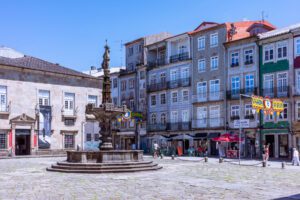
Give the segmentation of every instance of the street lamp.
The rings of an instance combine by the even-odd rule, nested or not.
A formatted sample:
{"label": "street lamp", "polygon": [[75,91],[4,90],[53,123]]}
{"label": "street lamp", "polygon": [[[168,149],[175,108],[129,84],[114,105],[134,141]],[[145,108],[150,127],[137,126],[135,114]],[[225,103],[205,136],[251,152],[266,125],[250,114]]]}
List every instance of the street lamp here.
{"label": "street lamp", "polygon": [[[240,166],[241,154],[241,135],[242,129],[241,122],[241,118],[240,116],[239,123],[239,164]],[[240,94],[240,110],[242,110],[242,97],[244,97],[251,98],[251,97],[250,95]],[[252,108],[252,113],[255,114],[255,109],[254,112]],[[240,115],[241,117],[241,112]]]}

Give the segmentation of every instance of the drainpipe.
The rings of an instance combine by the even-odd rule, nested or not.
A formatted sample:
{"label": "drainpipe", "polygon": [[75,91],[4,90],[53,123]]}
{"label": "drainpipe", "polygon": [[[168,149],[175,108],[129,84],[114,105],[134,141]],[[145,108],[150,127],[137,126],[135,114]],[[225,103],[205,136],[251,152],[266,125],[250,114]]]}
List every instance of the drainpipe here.
{"label": "drainpipe", "polygon": [[81,124],[81,142],[82,150],[84,150],[84,136],[85,132],[84,125],[87,123],[83,121]]}

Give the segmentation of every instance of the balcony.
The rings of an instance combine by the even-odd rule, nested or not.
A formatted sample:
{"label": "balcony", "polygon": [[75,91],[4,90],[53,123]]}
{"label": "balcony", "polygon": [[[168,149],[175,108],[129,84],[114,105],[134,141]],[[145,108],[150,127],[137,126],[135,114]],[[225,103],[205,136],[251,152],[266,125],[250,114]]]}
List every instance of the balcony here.
{"label": "balcony", "polygon": [[136,69],[121,69],[120,71],[120,75],[126,75],[131,74],[136,72]]}
{"label": "balcony", "polygon": [[231,90],[227,91],[227,99],[233,99],[231,100],[238,99],[240,98],[240,94],[243,94],[251,96],[252,95],[257,95],[258,93],[258,88],[256,87],[253,87],[249,88],[239,89]]}
{"label": "balcony", "polygon": [[280,98],[283,97],[289,97],[289,86],[281,86],[283,87],[271,88],[263,88],[262,91],[264,97],[268,96],[269,97],[271,98],[276,97]]}
{"label": "balcony", "polygon": [[182,53],[170,56],[170,63],[174,63],[183,61],[190,60],[189,53],[190,52],[185,52],[183,53]]}
{"label": "balcony", "polygon": [[167,89],[167,82],[165,82],[167,81],[163,82],[151,84],[147,86],[147,90],[148,92],[152,92],[159,91]]}
{"label": "balcony", "polygon": [[159,123],[161,124],[147,124],[147,131],[166,131],[167,127],[167,124]]}
{"label": "balcony", "polygon": [[251,60],[246,60],[244,64],[247,65],[249,65],[254,63],[253,60],[254,59],[249,59]]}
{"label": "balcony", "polygon": [[166,65],[167,64],[166,62],[166,58],[159,58],[161,59],[157,59],[153,61],[148,61],[147,66],[148,70],[152,70],[151,69]]}
{"label": "balcony", "polygon": [[191,77],[187,77],[189,78],[185,78],[169,81],[168,82],[168,89],[172,89],[180,87],[187,87],[191,85]]}
{"label": "balcony", "polygon": [[210,101],[217,101],[222,100],[224,99],[223,92],[221,91],[215,91],[217,92],[203,93],[199,93],[195,95],[192,96],[192,102],[194,103],[198,103]]}
{"label": "balcony", "polygon": [[66,109],[65,110],[64,105],[61,110],[63,120],[68,119],[75,119],[77,118],[78,108],[77,106],[76,109]]}
{"label": "balcony", "polygon": [[167,130],[170,131],[179,131],[190,130],[191,128],[191,122],[189,121],[187,122],[183,122],[171,123],[167,123]]}
{"label": "balcony", "polygon": [[239,115],[234,115],[230,117],[231,121],[237,120],[241,118],[240,117]]}
{"label": "balcony", "polygon": [[248,115],[245,115],[244,119],[245,117],[245,119],[254,120],[255,118],[256,117],[252,114]]}
{"label": "balcony", "polygon": [[234,62],[236,63],[231,63],[231,67],[238,67],[239,66],[239,62]]}
{"label": "balcony", "polygon": [[224,127],[224,118],[201,118],[203,119],[198,119],[192,120],[192,128],[196,129],[209,128],[220,128]]}

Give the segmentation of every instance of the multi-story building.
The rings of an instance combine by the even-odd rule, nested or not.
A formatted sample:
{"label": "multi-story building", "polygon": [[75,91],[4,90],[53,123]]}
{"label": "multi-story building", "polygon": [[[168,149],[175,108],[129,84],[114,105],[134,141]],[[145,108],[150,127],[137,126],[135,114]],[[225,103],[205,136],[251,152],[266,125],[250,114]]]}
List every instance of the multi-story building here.
{"label": "multi-story building", "polygon": [[297,147],[297,149],[300,149],[300,24],[296,24],[298,25],[294,25],[291,29],[291,33],[293,34],[293,58],[294,64],[293,68],[294,74],[294,80],[293,99],[294,100],[293,105],[295,105],[295,109],[293,113],[293,122],[292,127],[293,133],[295,137],[293,137],[293,147]]}
{"label": "multi-story building", "polygon": [[270,157],[288,157],[293,142],[292,129],[293,110],[295,110],[294,103],[292,96],[292,90],[294,83],[294,65],[293,67],[294,59],[293,52],[294,46],[294,37],[291,31],[291,27],[284,28],[275,30],[260,34],[258,43],[259,47],[260,67],[259,65],[260,81],[260,92],[261,96],[273,98],[279,98],[284,101],[284,111],[280,115],[261,113],[261,128],[260,132],[261,140],[261,145],[266,144],[270,144]]}
{"label": "multi-story building", "polygon": [[[148,73],[147,75],[148,79],[147,83],[148,99],[148,124],[147,128],[149,135],[158,134],[168,136],[179,134],[191,133],[191,116],[192,112],[191,99],[191,75],[192,67],[190,42],[191,38],[187,32],[182,34],[167,38],[164,40],[147,46],[147,59],[148,63],[147,67]],[[188,148],[191,144],[182,144],[183,141],[179,141],[179,146],[184,146]]]}
{"label": "multi-story building", "polygon": [[[87,120],[85,112],[85,106],[89,103],[99,104],[101,100],[101,80],[79,72],[40,59],[25,55],[8,48],[0,48],[0,55],[0,150],[1,154],[22,155],[49,153],[60,153],[69,149],[74,149],[78,146],[83,147],[84,143],[82,130]],[[91,137],[99,138],[99,132],[91,132]]]}
{"label": "multi-story building", "polygon": [[202,135],[208,139],[208,153],[216,156],[216,143],[209,139],[215,137],[224,132],[225,128],[226,105],[225,102],[226,74],[224,61],[225,50],[223,43],[227,41],[227,24],[219,24],[211,22],[202,22],[195,30],[190,33],[192,37],[193,64],[192,77],[192,92],[193,114],[192,127],[198,135]]}
{"label": "multi-story building", "polygon": [[170,36],[170,33],[160,33],[158,34],[152,35],[140,38],[129,42],[125,44],[126,50],[126,69],[120,71],[119,79],[120,85],[120,101],[121,105],[126,105],[132,112],[139,113],[143,114],[143,119],[137,123],[136,119],[132,118],[121,122],[119,127],[119,131],[116,135],[116,140],[118,144],[119,148],[126,149],[136,148],[136,144],[140,145],[140,136],[146,135],[146,112],[147,114],[146,105],[147,100],[146,91],[146,68],[145,66],[147,62],[146,51],[145,46]]}
{"label": "multi-story building", "polygon": [[[225,118],[228,131],[237,132],[239,127],[234,127],[234,120],[247,119],[249,120],[249,127],[243,130],[243,138],[245,138],[245,142],[243,145],[243,156],[251,157],[260,156],[259,151],[260,153],[259,145],[260,141],[259,126],[259,115],[253,113],[252,108],[251,95],[258,95],[259,77],[259,51],[257,43],[257,34],[275,29],[271,24],[265,21],[249,21],[247,22],[243,22],[233,23],[229,31],[232,35],[224,45],[226,50],[225,60],[226,72],[227,76],[226,85],[226,118]],[[238,30],[240,29],[244,29],[246,31]]]}

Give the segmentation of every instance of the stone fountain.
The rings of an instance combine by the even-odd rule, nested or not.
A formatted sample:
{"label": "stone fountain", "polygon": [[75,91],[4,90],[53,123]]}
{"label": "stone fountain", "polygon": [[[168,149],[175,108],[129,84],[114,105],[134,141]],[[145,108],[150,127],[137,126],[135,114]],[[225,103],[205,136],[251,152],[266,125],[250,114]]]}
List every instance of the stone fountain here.
{"label": "stone fountain", "polygon": [[143,150],[114,150],[112,143],[112,128],[111,130],[112,121],[117,119],[116,117],[127,112],[126,106],[117,106],[112,103],[111,94],[111,85],[109,65],[110,57],[110,52],[109,47],[105,44],[105,52],[103,56],[102,68],[104,72],[103,80],[102,103],[98,108],[91,104],[86,105],[86,114],[93,115],[99,123],[100,128],[101,142],[99,146],[99,151],[67,151],[67,160],[53,165],[49,168],[46,169],[49,171],[60,172],[83,173],[101,173],[130,172],[156,170],[161,169],[161,167],[151,161],[143,161]]}

